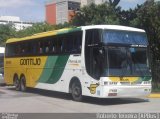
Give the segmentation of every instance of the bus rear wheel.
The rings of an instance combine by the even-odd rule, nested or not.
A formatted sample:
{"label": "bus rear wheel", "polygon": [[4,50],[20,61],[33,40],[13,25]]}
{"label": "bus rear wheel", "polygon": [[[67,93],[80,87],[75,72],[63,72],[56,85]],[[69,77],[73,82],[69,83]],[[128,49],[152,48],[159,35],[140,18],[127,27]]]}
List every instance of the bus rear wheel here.
{"label": "bus rear wheel", "polygon": [[73,82],[72,87],[71,86],[72,92],[71,92],[73,99],[73,100],[78,101],[82,101],[83,95],[82,97],[82,93],[81,84],[78,82]]}
{"label": "bus rear wheel", "polygon": [[27,88],[26,87],[26,81],[25,76],[22,76],[20,80],[20,83],[21,91],[25,92]]}
{"label": "bus rear wheel", "polygon": [[14,85],[16,90],[19,91],[20,91],[21,87],[20,86],[20,82],[17,76],[15,76],[14,79]]}

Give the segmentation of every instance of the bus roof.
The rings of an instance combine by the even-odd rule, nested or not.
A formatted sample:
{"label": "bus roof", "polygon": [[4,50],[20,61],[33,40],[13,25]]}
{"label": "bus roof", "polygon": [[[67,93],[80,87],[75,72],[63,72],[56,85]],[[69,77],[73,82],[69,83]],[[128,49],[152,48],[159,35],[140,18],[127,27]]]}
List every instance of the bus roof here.
{"label": "bus roof", "polygon": [[21,41],[33,39],[43,38],[44,37],[57,35],[62,34],[68,33],[72,32],[79,31],[82,29],[82,30],[95,29],[102,29],[117,30],[131,31],[140,32],[145,32],[144,30],[136,28],[124,26],[116,25],[91,25],[89,26],[83,26],[75,28],[65,28],[58,30],[56,30],[45,32],[34,34],[34,35],[21,38],[14,38],[8,39],[6,43],[11,43]]}
{"label": "bus roof", "polygon": [[45,32],[34,34],[33,35],[21,38],[12,38],[7,40],[6,43],[11,43],[15,42],[28,40],[33,39],[43,38],[44,37],[58,35],[68,33],[78,31],[80,31],[82,29],[79,27],[75,28],[65,28],[57,30],[53,30],[51,31]]}
{"label": "bus roof", "polygon": [[93,29],[102,29],[115,30],[120,30],[129,31],[142,32],[146,32],[144,30],[136,28],[124,26],[116,25],[92,25],[90,26],[84,26],[83,25],[82,30]]}

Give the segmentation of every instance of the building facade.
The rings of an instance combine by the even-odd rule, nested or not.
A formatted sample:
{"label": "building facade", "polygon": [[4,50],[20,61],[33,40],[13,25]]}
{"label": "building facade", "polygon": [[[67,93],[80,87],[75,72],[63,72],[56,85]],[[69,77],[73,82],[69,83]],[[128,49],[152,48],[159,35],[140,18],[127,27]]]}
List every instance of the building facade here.
{"label": "building facade", "polygon": [[92,3],[96,4],[99,5],[97,4],[102,4],[106,2],[108,2],[108,0],[81,0],[81,7],[88,5]]}
{"label": "building facade", "polygon": [[80,7],[83,7],[92,3],[97,4],[97,5],[100,4],[107,2],[109,0],[50,0],[46,2],[46,22],[53,25],[54,24],[62,24],[66,22],[69,22],[76,13],[78,10],[79,12]]}
{"label": "building facade", "polygon": [[17,31],[20,30],[24,29],[25,28],[30,27],[34,24],[32,23],[26,22],[22,22],[19,17],[11,16],[0,16],[0,24],[5,24],[3,25],[8,24],[12,24],[13,26],[14,27],[15,27]]}
{"label": "building facade", "polygon": [[62,24],[66,22],[69,22],[76,13],[80,8],[80,0],[50,0],[50,1],[46,3],[46,22],[50,24]]}

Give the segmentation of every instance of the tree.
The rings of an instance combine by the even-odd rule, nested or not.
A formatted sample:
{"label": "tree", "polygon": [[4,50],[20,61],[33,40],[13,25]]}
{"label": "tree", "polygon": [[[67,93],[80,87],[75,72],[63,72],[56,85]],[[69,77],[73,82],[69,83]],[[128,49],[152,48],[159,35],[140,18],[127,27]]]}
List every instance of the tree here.
{"label": "tree", "polygon": [[25,29],[18,31],[17,32],[16,37],[23,37],[31,35],[42,32],[45,32],[50,30],[54,30],[55,28],[53,26],[46,23],[35,23],[35,25],[34,23],[32,27],[29,27]]}
{"label": "tree", "polygon": [[45,32],[58,29],[66,27],[70,27],[70,24],[68,23],[61,24],[55,25],[50,25],[44,22],[40,23],[36,23],[32,25],[34,26],[30,27],[29,27],[25,29],[21,30],[16,33],[16,37],[23,37],[32,35],[38,33]]}
{"label": "tree", "polygon": [[145,2],[142,7],[138,10],[136,14],[137,14],[137,17],[130,22],[132,26],[138,27],[144,29],[145,29],[146,32],[148,36],[151,50],[152,50],[153,53],[154,51],[153,56],[154,60],[160,60],[160,44],[159,46],[160,42],[160,3],[158,2],[155,3],[154,0],[150,0],[150,1]]}
{"label": "tree", "polygon": [[146,31],[149,41],[149,47],[151,51],[151,64],[153,79],[153,88],[157,88],[160,87],[160,73],[159,75],[160,68],[159,70],[160,64],[160,2],[154,2],[154,0],[150,0],[150,1],[145,2],[137,11],[136,13],[137,17],[131,21],[130,20],[131,25],[136,27],[144,29]]}
{"label": "tree", "polygon": [[5,45],[6,40],[8,40],[10,38],[18,38],[23,37],[30,36],[34,34],[48,31],[59,29],[66,27],[73,27],[68,23],[61,24],[55,25],[50,25],[46,23],[36,23],[31,27],[29,27],[19,31],[16,31],[16,30],[12,24],[2,25],[0,25],[0,45],[3,46]]}
{"label": "tree", "polygon": [[129,26],[134,26],[131,22],[138,17],[137,14],[137,13],[142,6],[143,5],[136,5],[138,6],[134,9],[124,10],[119,10],[118,16],[120,20],[120,24],[122,25]]}
{"label": "tree", "polygon": [[118,5],[120,1],[121,0],[109,0],[110,5],[114,6],[114,7]]}
{"label": "tree", "polygon": [[117,11],[121,9],[119,8],[115,8],[115,6],[112,6],[108,3],[104,3],[106,4],[102,4],[98,5],[92,4],[88,6],[86,6],[80,9],[80,11],[74,16],[72,21],[71,24],[77,26],[88,25],[107,24],[119,24],[119,18],[116,16],[118,16]]}
{"label": "tree", "polygon": [[12,38],[16,36],[16,31],[12,24],[4,25],[1,24],[0,27],[0,46],[4,46],[5,45],[5,41],[10,38]]}

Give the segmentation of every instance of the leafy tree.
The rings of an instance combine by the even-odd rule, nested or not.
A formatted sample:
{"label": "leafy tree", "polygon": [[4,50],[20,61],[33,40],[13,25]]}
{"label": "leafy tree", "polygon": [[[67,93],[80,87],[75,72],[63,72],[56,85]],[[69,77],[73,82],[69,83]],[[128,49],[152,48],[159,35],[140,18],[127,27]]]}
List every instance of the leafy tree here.
{"label": "leafy tree", "polygon": [[114,6],[114,7],[118,5],[120,1],[121,0],[109,0],[110,5]]}
{"label": "leafy tree", "polygon": [[149,46],[151,50],[151,65],[152,69],[153,81],[154,83],[153,88],[157,88],[160,87],[160,77],[159,73],[160,69],[159,70],[160,62],[160,2],[154,2],[154,0],[151,0],[146,2],[137,10],[136,15],[137,15],[136,18],[129,22],[132,23],[129,25],[134,26],[140,28],[145,29],[146,32],[149,40]]}
{"label": "leafy tree", "polygon": [[35,25],[34,23],[32,27],[29,27],[25,29],[18,31],[17,32],[17,36],[15,37],[23,37],[35,34],[36,33],[45,32],[50,30],[54,30],[54,27],[53,26],[46,23],[35,23]]}
{"label": "leafy tree", "polygon": [[119,24],[119,18],[116,16],[118,16],[117,11],[121,9],[119,8],[115,8],[115,6],[112,6],[108,3],[104,3],[106,4],[94,5],[96,4],[91,4],[88,6],[86,6],[80,9],[80,11],[76,14],[71,23],[71,24],[76,26],[89,25],[106,24]]}
{"label": "leafy tree", "polygon": [[150,1],[145,2],[142,7],[138,10],[136,14],[137,14],[137,17],[130,22],[132,26],[138,27],[144,29],[147,33],[149,39],[150,47],[152,51],[153,52],[154,52],[153,56],[154,60],[160,60],[160,44],[159,46],[160,42],[160,3],[158,2],[155,3],[154,0],[150,0]]}
{"label": "leafy tree", "polygon": [[131,23],[135,18],[139,17],[137,15],[138,10],[143,6],[141,5],[136,5],[138,6],[134,9],[124,10],[119,10],[118,16],[120,20],[120,24],[122,25],[129,26],[135,26]]}
{"label": "leafy tree", "polygon": [[44,32],[52,30],[60,29],[66,27],[73,27],[68,23],[61,24],[55,25],[50,25],[46,23],[36,23],[31,27],[29,27],[19,31],[16,31],[16,30],[13,26],[12,24],[2,25],[0,25],[0,45],[3,46],[4,46],[5,43],[7,39],[12,38],[18,37],[17,38],[29,36],[37,33]]}
{"label": "leafy tree", "polygon": [[15,27],[14,29],[12,24],[4,25],[1,24],[0,27],[0,46],[4,46],[6,40],[8,39],[16,36],[16,32]]}
{"label": "leafy tree", "polygon": [[40,23],[36,23],[32,25],[34,26],[30,27],[29,27],[25,29],[21,30],[17,32],[16,37],[23,37],[32,35],[37,33],[44,32],[45,32],[58,29],[66,27],[69,27],[71,25],[68,23],[61,24],[55,25],[50,25],[46,23],[42,23],[44,22]]}

